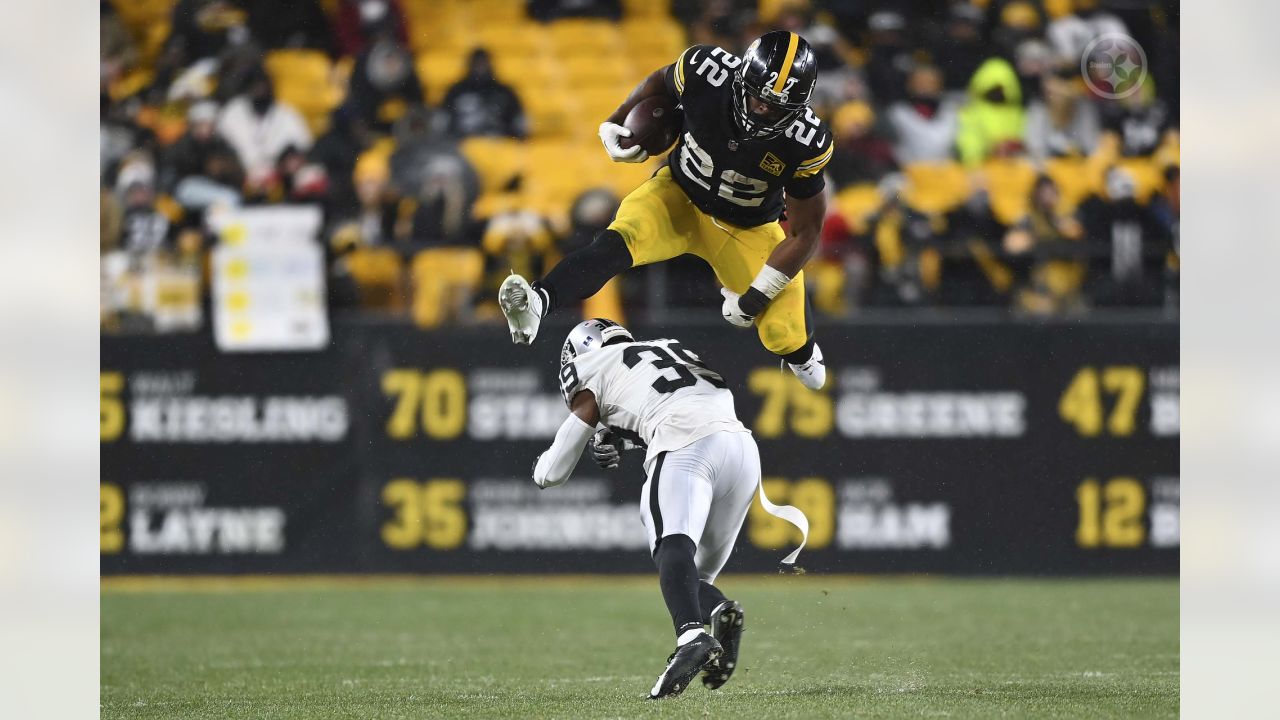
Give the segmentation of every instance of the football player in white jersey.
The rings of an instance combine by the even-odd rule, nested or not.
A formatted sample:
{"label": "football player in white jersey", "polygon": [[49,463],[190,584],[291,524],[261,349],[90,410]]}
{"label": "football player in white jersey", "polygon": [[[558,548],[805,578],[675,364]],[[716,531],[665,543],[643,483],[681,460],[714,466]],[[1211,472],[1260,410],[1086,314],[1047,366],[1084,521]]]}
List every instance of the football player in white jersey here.
{"label": "football player in white jersey", "polygon": [[[539,456],[533,470],[534,483],[544,489],[565,483],[588,443],[601,467],[617,467],[622,449],[645,449],[646,480],[641,491],[641,514],[663,594],[675,628],[677,647],[648,695],[652,699],[679,695],[701,671],[703,684],[712,690],[723,685],[735,670],[744,622],[743,606],[729,599],[713,584],[728,559],[754,495],[759,491],[764,509],[798,526],[807,540],[808,521],[796,507],[771,505],[762,492],[758,449],[748,429],[736,417],[732,395],[719,375],[676,340],[665,339],[637,342],[625,328],[609,320],[593,319],[575,326],[563,345],[559,383],[571,413],[561,426],[551,447]],[[792,564],[804,543],[782,562]]]}

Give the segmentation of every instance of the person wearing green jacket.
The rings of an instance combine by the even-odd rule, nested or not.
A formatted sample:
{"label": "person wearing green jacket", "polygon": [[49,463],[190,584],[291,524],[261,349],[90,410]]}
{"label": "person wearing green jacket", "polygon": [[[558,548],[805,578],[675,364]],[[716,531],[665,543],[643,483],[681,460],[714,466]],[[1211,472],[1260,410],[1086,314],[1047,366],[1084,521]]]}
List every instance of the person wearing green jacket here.
{"label": "person wearing green jacket", "polygon": [[1013,66],[1002,58],[991,58],[981,64],[970,80],[968,90],[969,100],[959,113],[956,146],[961,163],[968,168],[974,168],[999,151],[1022,145],[1024,139],[1025,117],[1019,81]]}

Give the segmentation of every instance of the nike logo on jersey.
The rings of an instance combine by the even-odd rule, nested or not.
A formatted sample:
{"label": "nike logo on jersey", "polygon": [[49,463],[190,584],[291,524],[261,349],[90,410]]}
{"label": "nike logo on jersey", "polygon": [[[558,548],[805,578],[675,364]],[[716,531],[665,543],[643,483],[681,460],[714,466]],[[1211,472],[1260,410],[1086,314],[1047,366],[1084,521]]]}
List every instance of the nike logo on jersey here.
{"label": "nike logo on jersey", "polygon": [[700,50],[694,52],[696,53],[691,57],[690,62],[692,65],[696,65],[698,57]]}
{"label": "nike logo on jersey", "polygon": [[817,144],[817,148],[820,149],[824,146],[827,138],[825,135],[821,137],[820,138]]}

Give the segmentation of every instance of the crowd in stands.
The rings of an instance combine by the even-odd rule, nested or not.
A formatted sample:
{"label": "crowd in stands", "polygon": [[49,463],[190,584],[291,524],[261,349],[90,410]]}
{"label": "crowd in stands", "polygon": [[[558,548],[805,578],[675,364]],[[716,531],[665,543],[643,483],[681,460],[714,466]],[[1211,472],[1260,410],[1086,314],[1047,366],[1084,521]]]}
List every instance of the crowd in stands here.
{"label": "crowd in stands", "polygon": [[[815,310],[844,317],[864,307],[962,305],[1000,306],[1035,315],[1072,314],[1103,306],[1176,307],[1178,232],[1178,3],[1093,0],[885,0],[272,0],[113,0],[101,2],[101,184],[103,273],[118,290],[124,280],[162,271],[191,279],[181,294],[208,294],[208,252],[219,240],[205,219],[217,209],[304,202],[321,206],[331,307],[403,315],[422,325],[498,319],[493,290],[510,270],[536,276],[609,222],[620,198],[657,169],[660,157],[641,165],[610,163],[595,136],[596,128],[638,81],[694,43],[713,43],[737,52],[763,31],[781,28],[801,33],[818,52],[820,78],[813,106],[835,131],[836,152],[826,171],[830,211],[820,252],[805,273]],[[601,293],[602,312],[719,303],[715,280],[706,265],[689,257],[662,268],[661,292],[654,292],[653,269],[633,271]],[[1139,90],[1112,100],[1081,73],[1097,70],[1080,62],[1088,46],[1109,34],[1131,35],[1146,53]],[[114,327],[133,316],[128,297],[104,298],[104,323]]]}

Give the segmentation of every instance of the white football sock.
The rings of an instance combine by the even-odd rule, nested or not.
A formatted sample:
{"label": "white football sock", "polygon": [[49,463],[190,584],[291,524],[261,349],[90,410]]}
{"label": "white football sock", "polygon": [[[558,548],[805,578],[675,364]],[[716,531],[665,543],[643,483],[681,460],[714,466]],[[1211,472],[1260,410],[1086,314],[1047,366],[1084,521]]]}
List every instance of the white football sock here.
{"label": "white football sock", "polygon": [[704,632],[703,628],[692,628],[680,635],[677,641],[677,645],[681,646],[691,641]]}

